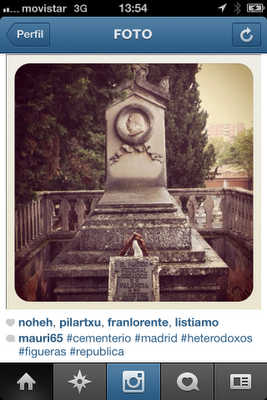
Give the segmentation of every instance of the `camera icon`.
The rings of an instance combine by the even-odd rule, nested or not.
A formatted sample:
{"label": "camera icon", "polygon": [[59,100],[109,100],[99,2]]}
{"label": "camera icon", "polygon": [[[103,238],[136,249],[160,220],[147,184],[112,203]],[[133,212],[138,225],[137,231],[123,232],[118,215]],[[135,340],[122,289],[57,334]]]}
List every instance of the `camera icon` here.
{"label": "camera icon", "polygon": [[123,371],[122,376],[123,383],[122,388],[123,392],[126,393],[144,393],[145,389],[145,375],[144,371]]}

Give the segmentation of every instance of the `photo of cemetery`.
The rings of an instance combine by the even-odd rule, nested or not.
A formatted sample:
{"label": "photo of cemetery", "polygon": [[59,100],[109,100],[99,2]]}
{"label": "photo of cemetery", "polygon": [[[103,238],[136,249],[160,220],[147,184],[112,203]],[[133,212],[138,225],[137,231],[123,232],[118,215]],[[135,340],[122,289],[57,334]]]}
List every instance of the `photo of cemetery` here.
{"label": "photo of cemetery", "polygon": [[30,302],[238,302],[246,300],[253,291],[253,77],[249,68],[242,64],[51,64],[24,64],[17,72],[15,78],[15,228],[15,290],[20,299]]}

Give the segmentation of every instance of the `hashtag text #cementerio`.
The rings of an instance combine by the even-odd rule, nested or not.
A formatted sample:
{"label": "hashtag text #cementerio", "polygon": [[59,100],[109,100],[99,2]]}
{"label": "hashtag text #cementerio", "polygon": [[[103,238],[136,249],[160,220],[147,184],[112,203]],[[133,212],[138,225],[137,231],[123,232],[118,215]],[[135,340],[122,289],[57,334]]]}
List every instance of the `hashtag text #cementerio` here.
{"label": "hashtag text #cementerio", "polygon": [[131,337],[128,335],[125,336],[124,334],[118,336],[116,335],[111,335],[111,334],[100,336],[101,335],[96,336],[92,335],[88,336],[78,335],[67,334],[67,343],[73,342],[76,343],[80,342],[81,343],[87,343],[87,342],[91,343],[91,342],[95,343],[100,343],[104,342],[109,343],[115,343],[119,342],[124,343],[124,342],[129,343],[131,342]]}

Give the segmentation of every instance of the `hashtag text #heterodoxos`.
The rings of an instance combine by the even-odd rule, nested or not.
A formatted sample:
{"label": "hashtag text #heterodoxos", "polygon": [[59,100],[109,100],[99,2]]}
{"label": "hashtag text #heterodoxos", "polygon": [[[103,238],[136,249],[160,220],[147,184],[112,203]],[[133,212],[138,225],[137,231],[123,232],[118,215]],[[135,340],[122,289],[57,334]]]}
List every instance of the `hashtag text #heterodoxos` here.
{"label": "hashtag text #heterodoxos", "polygon": [[181,342],[183,343],[187,342],[188,343],[252,343],[253,339],[251,335],[247,336],[243,335],[242,336],[238,335],[233,335],[225,334],[220,336],[218,335],[212,336],[206,335],[200,334],[202,335],[195,335],[185,334],[185,333],[181,335]]}

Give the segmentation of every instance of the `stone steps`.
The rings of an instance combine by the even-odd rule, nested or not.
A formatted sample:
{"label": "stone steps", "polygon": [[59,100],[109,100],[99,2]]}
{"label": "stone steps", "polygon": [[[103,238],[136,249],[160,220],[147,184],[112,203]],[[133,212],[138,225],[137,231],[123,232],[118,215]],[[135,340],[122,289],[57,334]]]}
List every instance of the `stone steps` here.
{"label": "stone steps", "polygon": [[[109,251],[105,251],[101,252],[97,251],[86,251],[82,252],[76,251],[69,251],[69,252],[60,254],[60,257],[57,257],[57,261],[51,263],[51,269],[55,265],[65,264],[66,265],[78,265],[83,264],[87,265],[92,264],[100,264],[105,263],[108,265],[110,256],[117,256],[119,252]],[[148,252],[150,256],[157,256],[161,263],[186,263],[205,262],[205,254],[203,250],[181,251],[170,250],[166,250],[158,251],[152,250]]]}
{"label": "stone steps", "polygon": [[[164,244],[167,248],[155,246],[153,241],[146,240],[146,227],[141,231],[150,256],[159,257],[159,275],[160,301],[216,301],[219,290],[217,283],[219,277],[227,278],[228,268],[196,230],[189,228],[190,236],[186,242],[191,244],[189,249],[173,248],[168,239],[172,230],[174,235],[179,235],[181,224],[169,226],[164,239]],[[134,232],[128,230],[127,235],[123,233],[123,229],[119,228],[122,243],[114,241],[115,232],[119,232],[117,227],[108,232],[97,225],[98,237],[94,237],[95,231],[89,226],[85,228],[90,235],[90,240],[94,240],[94,247],[91,243],[83,248],[81,244],[84,229],[80,230],[48,267],[44,272],[46,277],[51,279],[54,283],[54,296],[59,301],[108,301],[109,257],[118,255],[125,243],[125,238]],[[159,232],[164,235],[160,226],[155,224],[154,227],[156,236]],[[152,220],[157,220],[153,215]]]}
{"label": "stone steps", "polygon": [[46,270],[46,276],[49,277],[58,278],[62,277],[66,278],[71,277],[75,278],[90,277],[108,277],[108,264],[103,265],[97,264],[57,264],[57,265]]}

